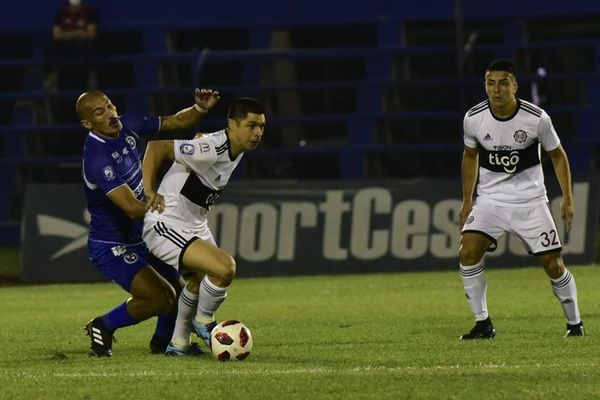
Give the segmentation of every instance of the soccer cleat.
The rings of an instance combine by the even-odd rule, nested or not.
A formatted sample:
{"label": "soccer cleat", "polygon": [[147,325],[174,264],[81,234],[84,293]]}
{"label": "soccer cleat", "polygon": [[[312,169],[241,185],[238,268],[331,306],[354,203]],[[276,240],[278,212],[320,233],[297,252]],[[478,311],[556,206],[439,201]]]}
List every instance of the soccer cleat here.
{"label": "soccer cleat", "polygon": [[192,343],[188,346],[180,347],[175,346],[171,341],[166,348],[165,355],[168,356],[182,357],[183,356],[200,356],[204,353],[197,343]]}
{"label": "soccer cleat", "polygon": [[154,334],[149,344],[149,347],[152,354],[164,354],[169,344],[169,341],[161,338],[157,336]]}
{"label": "soccer cleat", "polygon": [[573,325],[567,323],[567,330],[565,336],[566,337],[580,337],[585,335],[584,328],[584,327],[581,321],[577,324],[573,324]]}
{"label": "soccer cleat", "polygon": [[113,335],[105,326],[102,320],[102,317],[97,317],[88,322],[88,323],[84,328],[91,341],[91,351],[99,357],[112,357],[112,343],[117,340]]}
{"label": "soccer cleat", "polygon": [[216,320],[210,323],[205,325],[200,323],[193,319],[192,321],[192,325],[196,334],[206,343],[206,345],[210,347],[211,337],[211,333],[214,328],[217,325]]}
{"label": "soccer cleat", "polygon": [[494,338],[496,333],[495,329],[489,316],[486,320],[480,321],[476,321],[476,323],[469,333],[463,334],[460,338],[460,340],[490,339]]}

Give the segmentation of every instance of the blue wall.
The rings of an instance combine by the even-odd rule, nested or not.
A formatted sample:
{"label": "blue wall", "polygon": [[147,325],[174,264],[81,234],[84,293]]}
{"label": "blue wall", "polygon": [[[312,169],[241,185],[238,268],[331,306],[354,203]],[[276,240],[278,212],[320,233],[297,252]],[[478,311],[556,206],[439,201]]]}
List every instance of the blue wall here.
{"label": "blue wall", "polygon": [[[88,0],[88,3],[96,8],[102,23],[112,25],[132,25],[151,22],[168,25],[229,25],[271,23],[278,20],[283,26],[287,23],[311,23],[353,20],[388,16],[403,19],[442,19],[453,18],[455,7],[453,0],[413,0],[409,1],[393,0],[275,0],[268,1],[226,0],[215,1],[181,0],[164,1],[137,0]],[[463,0],[463,7],[466,18],[566,15],[586,15],[600,12],[600,0],[527,0],[509,0],[493,3],[477,0]],[[51,25],[56,10],[67,1],[64,0],[36,0],[35,13],[31,12],[33,6],[31,1],[13,1],[0,14],[0,24],[1,28],[45,27]]]}

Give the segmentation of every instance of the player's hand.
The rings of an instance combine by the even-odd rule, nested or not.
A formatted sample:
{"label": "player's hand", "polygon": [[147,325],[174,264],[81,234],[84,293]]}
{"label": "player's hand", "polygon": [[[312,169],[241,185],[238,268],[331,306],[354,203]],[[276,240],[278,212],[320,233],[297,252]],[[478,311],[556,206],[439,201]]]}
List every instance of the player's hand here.
{"label": "player's hand", "polygon": [[463,200],[459,213],[459,228],[461,231],[471,211],[473,206],[472,202],[464,202]]}
{"label": "player's hand", "polygon": [[200,107],[206,110],[211,109],[217,103],[220,98],[219,92],[211,89],[203,89],[195,88],[195,103]]}
{"label": "player's hand", "polygon": [[147,204],[146,209],[152,212],[157,211],[160,213],[164,212],[165,207],[165,203],[164,198],[161,194],[155,192],[151,193],[145,192]]}
{"label": "player's hand", "polygon": [[573,206],[571,198],[564,198],[564,196],[560,206],[561,212],[561,216],[564,221],[566,232],[570,232],[572,225],[573,220],[574,212]]}

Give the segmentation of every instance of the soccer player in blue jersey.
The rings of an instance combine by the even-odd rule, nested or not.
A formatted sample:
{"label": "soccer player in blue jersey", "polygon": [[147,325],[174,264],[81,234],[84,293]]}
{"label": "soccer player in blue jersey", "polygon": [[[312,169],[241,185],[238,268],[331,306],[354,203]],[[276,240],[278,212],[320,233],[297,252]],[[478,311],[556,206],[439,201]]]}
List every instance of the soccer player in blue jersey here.
{"label": "soccer player in blue jersey", "polygon": [[161,264],[157,259],[152,259],[141,237],[144,216],[147,206],[144,196],[141,165],[140,138],[158,132],[168,132],[188,129],[195,125],[218,101],[220,93],[207,89],[195,89],[195,105],[170,116],[158,117],[130,114],[119,115],[116,108],[108,97],[100,91],[85,92],[77,99],[76,110],[83,127],[89,131],[83,150],[82,175],[89,211],[91,215],[88,244],[89,258],[101,272],[132,295],[129,299],[105,314],[92,319],[85,327],[91,341],[91,350],[98,356],[112,356],[113,333],[116,329],[132,325],[154,316],[159,316],[156,330],[150,343],[151,352],[163,353],[171,337],[175,319],[176,292],[182,289],[180,278],[174,268]]}

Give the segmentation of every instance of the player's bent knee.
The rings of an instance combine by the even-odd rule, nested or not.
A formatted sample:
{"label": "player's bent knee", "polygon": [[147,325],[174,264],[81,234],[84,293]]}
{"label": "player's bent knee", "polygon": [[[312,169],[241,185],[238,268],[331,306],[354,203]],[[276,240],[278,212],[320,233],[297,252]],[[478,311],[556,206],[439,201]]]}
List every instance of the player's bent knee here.
{"label": "player's bent knee", "polygon": [[461,264],[471,266],[469,265],[474,265],[480,262],[483,254],[479,251],[473,247],[461,245],[459,256]]}
{"label": "player's bent knee", "polygon": [[221,279],[223,283],[223,286],[228,286],[233,280],[235,276],[236,272],[236,263],[233,257],[228,254],[224,258],[224,262],[222,268],[222,272]]}
{"label": "player's bent knee", "polygon": [[165,301],[167,306],[167,310],[169,308],[176,302],[177,298],[177,292],[171,285],[165,293]]}
{"label": "player's bent knee", "polygon": [[564,274],[565,268],[564,263],[560,254],[549,254],[541,257],[542,263],[546,273],[550,278],[555,279],[559,278]]}
{"label": "player's bent knee", "polygon": [[232,256],[227,253],[223,251],[220,255],[219,259],[219,263],[218,267],[213,273],[209,274],[212,282],[218,286],[222,287],[226,287],[230,285],[233,280],[235,276],[236,270],[236,263]]}
{"label": "player's bent knee", "polygon": [[152,300],[152,304],[155,314],[159,314],[169,312],[175,303],[176,299],[176,293],[174,289],[170,286],[165,287],[157,293]]}

